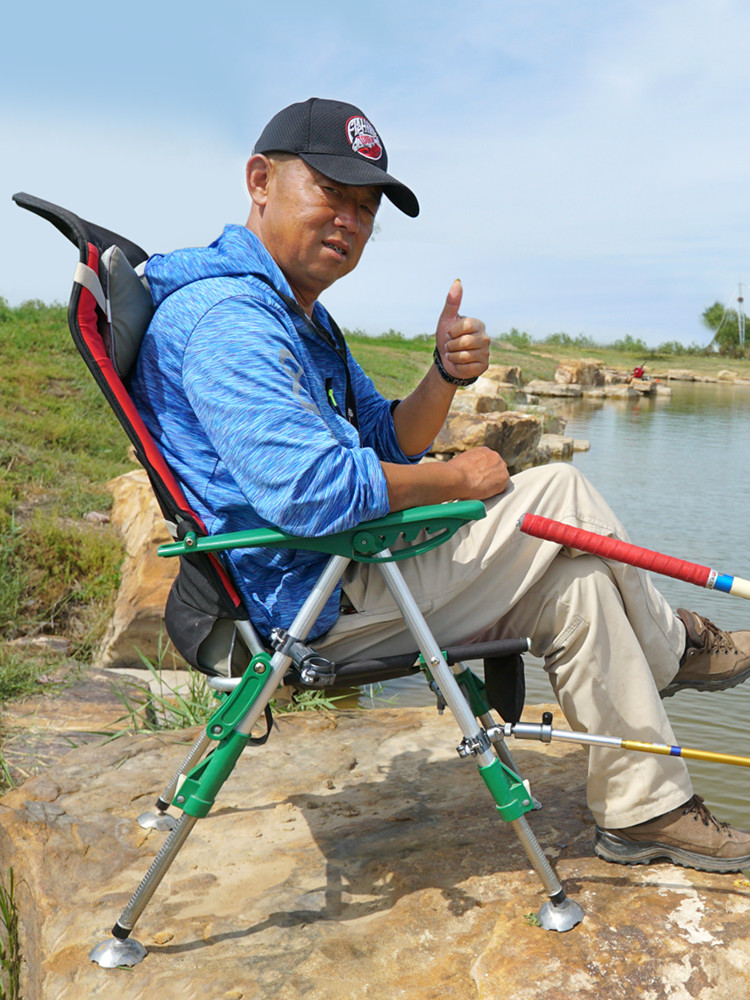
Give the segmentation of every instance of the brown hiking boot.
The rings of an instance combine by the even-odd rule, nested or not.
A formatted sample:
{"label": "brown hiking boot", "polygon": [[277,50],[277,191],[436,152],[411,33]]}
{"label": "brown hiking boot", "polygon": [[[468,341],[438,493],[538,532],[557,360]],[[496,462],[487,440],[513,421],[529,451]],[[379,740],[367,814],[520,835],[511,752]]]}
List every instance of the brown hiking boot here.
{"label": "brown hiking boot", "polygon": [[655,819],[623,829],[607,830],[596,826],[594,848],[596,854],[607,861],[630,865],[647,864],[653,861],[670,861],[675,864],[710,872],[735,872],[750,866],[750,833],[732,828],[729,824],[717,820],[708,809],[700,796],[694,795],[687,803]]}
{"label": "brown hiking boot", "polygon": [[662,698],[668,697],[685,688],[690,688],[700,691],[715,691],[734,687],[750,676],[750,631],[724,632],[709,620],[685,609],[677,609],[677,615],[684,624],[687,635],[686,649],[677,674],[667,687],[660,692]]}

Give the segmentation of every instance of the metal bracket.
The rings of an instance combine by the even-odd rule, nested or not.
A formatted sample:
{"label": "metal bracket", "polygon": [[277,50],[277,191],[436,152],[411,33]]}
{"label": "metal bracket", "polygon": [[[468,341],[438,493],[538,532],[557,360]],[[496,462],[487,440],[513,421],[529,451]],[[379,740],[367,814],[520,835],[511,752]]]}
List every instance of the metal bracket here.
{"label": "metal bracket", "polygon": [[290,657],[298,671],[303,685],[314,688],[323,688],[332,686],[336,678],[336,664],[324,657],[298,639],[292,636],[285,630],[276,628],[271,633],[270,640],[274,649]]}
{"label": "metal bracket", "polygon": [[534,802],[529,790],[520,777],[502,762],[499,758],[495,757],[491,764],[479,767],[480,774],[487,785],[495,801],[497,809],[503,819],[507,822],[511,822],[520,818],[525,813],[534,809]]}
{"label": "metal bracket", "polygon": [[507,723],[500,727],[493,727],[489,737],[495,741],[501,734],[507,737],[512,736],[519,739],[531,739],[538,740],[544,743],[551,743],[553,735],[560,735],[552,729],[553,716],[551,712],[543,712],[541,724],[520,722],[512,723]]}
{"label": "metal bracket", "polygon": [[457,748],[457,752],[460,757],[465,758],[471,756],[477,756],[490,749],[490,742],[484,731],[480,731],[476,736],[466,737],[463,739]]}
{"label": "metal bracket", "polygon": [[447,704],[435,680],[431,680],[429,683],[430,688],[436,696],[438,714],[442,715],[447,707]]}
{"label": "metal bracket", "polygon": [[545,711],[542,716],[542,723],[540,729],[540,740],[544,743],[551,743],[552,739],[552,728],[553,716],[551,712]]}

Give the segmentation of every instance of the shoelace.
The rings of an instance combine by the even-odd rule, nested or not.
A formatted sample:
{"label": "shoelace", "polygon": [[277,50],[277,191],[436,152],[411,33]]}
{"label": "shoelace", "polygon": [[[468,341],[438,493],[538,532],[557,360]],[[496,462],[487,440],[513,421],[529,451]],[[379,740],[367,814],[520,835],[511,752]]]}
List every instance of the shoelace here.
{"label": "shoelace", "polygon": [[704,630],[701,636],[695,638],[700,642],[700,646],[694,646],[696,652],[708,652],[712,647],[717,646],[728,650],[729,651],[736,649],[735,645],[728,632],[722,630],[711,621],[709,619],[696,615],[703,626]]}
{"label": "shoelace", "polygon": [[706,806],[702,797],[694,793],[692,798],[686,803],[682,814],[695,814],[695,818],[701,820],[705,826],[713,825],[718,830],[722,832],[728,828],[729,824],[725,822],[717,820]]}

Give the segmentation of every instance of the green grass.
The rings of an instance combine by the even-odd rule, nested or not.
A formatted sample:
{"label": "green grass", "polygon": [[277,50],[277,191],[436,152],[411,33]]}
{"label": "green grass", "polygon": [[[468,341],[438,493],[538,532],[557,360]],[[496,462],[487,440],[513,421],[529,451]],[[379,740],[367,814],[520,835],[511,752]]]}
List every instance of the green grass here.
{"label": "green grass", "polygon": [[71,342],[65,308],[30,301],[12,310],[0,299],[0,583],[0,674],[9,652],[6,640],[41,633],[62,633],[72,640],[74,656],[86,661],[100,639],[118,582],[123,545],[111,528],[82,520],[87,511],[109,511],[111,498],[105,483],[129,468],[126,439]]}
{"label": "green grass", "polygon": [[165,664],[169,658],[171,643],[164,635],[160,633],[155,663],[139,651],[140,658],[153,683],[149,686],[135,687],[129,678],[113,681],[112,686],[116,695],[123,705],[126,713],[119,722],[129,722],[129,728],[135,732],[184,729],[192,726],[205,724],[220,704],[216,694],[208,685],[204,675],[191,667],[187,666],[187,683],[180,685],[170,683],[165,677]]}
{"label": "green grass", "polygon": [[[360,331],[345,331],[347,342],[354,357],[370,376],[380,392],[388,398],[403,398],[417,385],[432,362],[434,339],[423,335],[409,340],[392,332],[378,337],[368,337]],[[490,362],[495,364],[521,367],[524,380],[552,378],[556,365],[553,355],[541,347],[520,348],[508,342],[493,340],[491,344]]]}
{"label": "green grass", "polygon": [[76,678],[77,672],[65,655],[59,652],[9,644],[0,663],[0,704],[39,693],[39,679],[54,679],[55,686],[69,685]]}
{"label": "green grass", "polygon": [[[205,724],[218,707],[221,699],[208,684],[205,675],[188,666],[183,683],[171,683],[166,679],[164,664],[169,659],[170,642],[160,636],[157,657],[155,663],[141,653],[141,659],[152,682],[149,686],[134,685],[129,678],[112,681],[112,688],[126,711],[118,723],[125,723],[129,732],[149,732],[180,729]],[[322,689],[295,691],[290,699],[271,700],[271,709],[281,714],[315,711],[329,711],[335,709],[337,701],[351,700],[352,691],[334,694]],[[370,700],[378,699],[379,694],[374,685],[370,685]]]}
{"label": "green grass", "polygon": [[14,871],[11,866],[0,885],[0,1000],[21,1000],[20,986],[21,956],[18,912],[15,897],[15,880]]}
{"label": "green grass", "polygon": [[[80,667],[61,652],[24,644],[17,646],[7,642],[0,647],[0,705],[16,700],[38,695],[43,691],[47,695],[54,694],[73,683],[80,675]],[[13,787],[15,780],[2,752],[1,746],[7,735],[4,725],[0,724],[0,794]]]}
{"label": "green grass", "polygon": [[290,700],[276,701],[272,699],[271,704],[272,709],[281,714],[287,714],[311,711],[334,711],[338,703],[347,700],[351,701],[351,692],[341,692],[333,694],[324,689],[301,689],[295,692]]}

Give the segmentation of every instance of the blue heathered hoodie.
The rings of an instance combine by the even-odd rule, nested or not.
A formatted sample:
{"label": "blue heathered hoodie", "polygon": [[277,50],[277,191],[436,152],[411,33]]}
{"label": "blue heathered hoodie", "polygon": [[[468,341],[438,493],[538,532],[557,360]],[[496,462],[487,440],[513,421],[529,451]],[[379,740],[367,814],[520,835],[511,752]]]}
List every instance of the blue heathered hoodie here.
{"label": "blue heathered hoodie", "polygon": [[[268,526],[306,537],[333,533],[388,513],[387,489],[380,460],[403,463],[419,459],[403,454],[395,437],[389,401],[383,399],[347,350],[347,361],[357,412],[359,431],[341,414],[346,396],[346,370],[342,359],[310,322],[290,310],[273,289],[291,297],[291,289],[279,268],[255,235],[242,226],[229,225],[213,245],[151,257],[145,271],[157,309],[143,341],[130,387],[136,406],[183,487],[186,497],[212,534]],[[256,628],[266,637],[274,626],[288,628],[328,557],[298,550],[251,549],[229,554],[232,572]],[[340,594],[336,589],[310,635],[312,639],[330,629],[338,615]],[[327,312],[317,302],[312,318],[330,331]]]}

